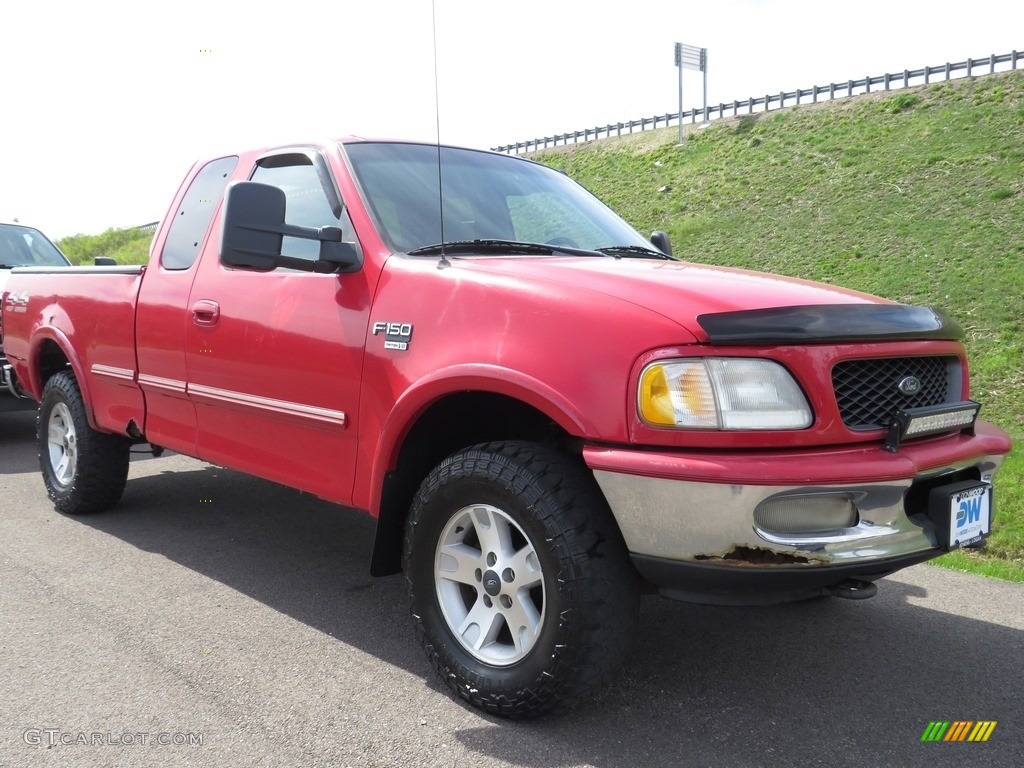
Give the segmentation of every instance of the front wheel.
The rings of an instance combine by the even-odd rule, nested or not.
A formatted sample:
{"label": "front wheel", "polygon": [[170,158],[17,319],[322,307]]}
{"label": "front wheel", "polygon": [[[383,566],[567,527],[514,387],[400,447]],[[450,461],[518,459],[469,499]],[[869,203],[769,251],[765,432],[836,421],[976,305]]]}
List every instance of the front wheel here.
{"label": "front wheel", "polygon": [[86,407],[74,376],[68,370],[53,375],[45,384],[38,414],[38,445],[41,470],[48,495],[58,511],[68,514],[81,514],[98,511],[110,507],[120,499],[126,484],[129,463],[130,441],[126,438],[96,431],[88,423]]}
{"label": "front wheel", "polygon": [[610,679],[632,642],[638,611],[637,578],[612,515],[593,480],[579,462],[559,452],[531,443],[505,442],[478,445],[451,456],[429,474],[413,502],[405,537],[404,566],[417,630],[429,657],[448,686],[470,703],[495,714],[523,719],[570,707]]}

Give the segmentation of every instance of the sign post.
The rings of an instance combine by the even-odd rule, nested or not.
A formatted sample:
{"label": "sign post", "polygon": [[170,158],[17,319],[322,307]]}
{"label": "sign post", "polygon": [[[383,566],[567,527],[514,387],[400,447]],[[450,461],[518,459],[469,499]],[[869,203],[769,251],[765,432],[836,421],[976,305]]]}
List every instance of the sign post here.
{"label": "sign post", "polygon": [[683,119],[683,68],[701,71],[703,75],[704,91],[703,95],[704,113],[705,120],[707,115],[707,49],[676,42],[675,47],[675,64],[678,69],[679,127],[679,144],[684,144]]}
{"label": "sign post", "polygon": [[683,81],[682,50],[682,43],[675,42],[675,65],[678,70],[678,110],[679,118],[678,125],[679,139],[678,143],[682,145],[684,141],[683,122],[682,116],[683,108]]}

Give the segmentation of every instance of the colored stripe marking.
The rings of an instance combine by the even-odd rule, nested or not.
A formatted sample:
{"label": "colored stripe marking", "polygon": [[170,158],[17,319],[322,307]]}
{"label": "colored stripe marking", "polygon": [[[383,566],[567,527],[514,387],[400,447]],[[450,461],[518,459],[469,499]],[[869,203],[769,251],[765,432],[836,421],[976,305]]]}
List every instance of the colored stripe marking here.
{"label": "colored stripe marking", "polygon": [[937,742],[941,741],[954,742],[979,742],[988,741],[998,721],[930,721],[921,736],[920,742]]}
{"label": "colored stripe marking", "polygon": [[969,728],[973,725],[973,721],[955,721],[952,728],[947,736],[945,740],[958,742],[964,740]]}
{"label": "colored stripe marking", "polygon": [[977,741],[987,741],[989,737],[995,729],[996,720],[990,720],[982,723],[984,727],[980,732],[979,730]]}

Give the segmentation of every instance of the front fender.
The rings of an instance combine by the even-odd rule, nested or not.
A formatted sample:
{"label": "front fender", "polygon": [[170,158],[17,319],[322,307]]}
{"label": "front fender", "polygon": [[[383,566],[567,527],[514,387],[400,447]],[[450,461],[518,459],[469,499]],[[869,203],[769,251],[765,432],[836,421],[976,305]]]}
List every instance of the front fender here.
{"label": "front fender", "polygon": [[416,381],[401,394],[385,421],[374,456],[370,480],[369,511],[376,517],[379,513],[385,474],[395,467],[403,441],[418,418],[433,403],[449,394],[470,391],[494,393],[516,399],[543,413],[569,434],[578,435],[594,435],[596,431],[591,420],[562,394],[544,382],[515,370],[488,364],[460,364],[436,370]]}

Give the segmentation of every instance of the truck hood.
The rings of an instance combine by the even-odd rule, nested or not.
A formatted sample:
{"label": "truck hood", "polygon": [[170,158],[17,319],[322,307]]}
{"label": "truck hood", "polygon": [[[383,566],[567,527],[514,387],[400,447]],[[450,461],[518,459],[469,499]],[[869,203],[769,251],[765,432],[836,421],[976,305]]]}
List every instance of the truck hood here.
{"label": "truck hood", "polygon": [[862,307],[901,306],[888,301],[862,293],[797,279],[735,269],[705,266],[685,262],[622,258],[552,257],[484,257],[480,258],[458,258],[455,262],[461,268],[509,275],[522,279],[554,282],[596,292],[644,307],[674,321],[700,341],[712,340],[698,318],[702,316],[783,308],[816,307],[839,305],[858,305]]}

